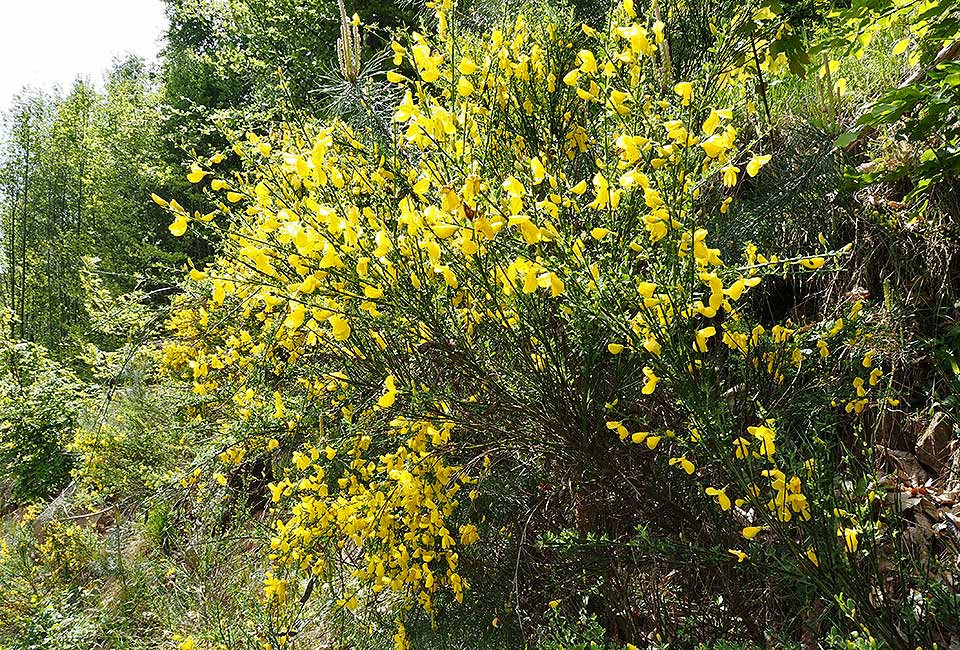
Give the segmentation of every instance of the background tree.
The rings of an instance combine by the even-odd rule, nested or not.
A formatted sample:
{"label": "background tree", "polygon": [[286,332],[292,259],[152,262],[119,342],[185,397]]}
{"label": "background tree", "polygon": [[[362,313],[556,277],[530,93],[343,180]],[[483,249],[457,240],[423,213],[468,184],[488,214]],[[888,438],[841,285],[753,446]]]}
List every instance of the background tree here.
{"label": "background tree", "polygon": [[[18,97],[6,118],[7,136],[0,153],[0,198],[4,251],[2,304],[12,313],[9,336],[38,342],[53,350],[69,351],[84,341],[90,326],[81,272],[99,274],[113,293],[160,288],[186,252],[197,253],[191,242],[176,243],[167,231],[166,220],[149,197],[156,188],[167,186],[182,174],[165,162],[161,133],[160,96],[151,72],[140,58],[118,60],[108,73],[104,91],[97,90],[86,80],[77,81],[67,96],[28,91]],[[96,265],[85,264],[84,258],[97,259]]]}

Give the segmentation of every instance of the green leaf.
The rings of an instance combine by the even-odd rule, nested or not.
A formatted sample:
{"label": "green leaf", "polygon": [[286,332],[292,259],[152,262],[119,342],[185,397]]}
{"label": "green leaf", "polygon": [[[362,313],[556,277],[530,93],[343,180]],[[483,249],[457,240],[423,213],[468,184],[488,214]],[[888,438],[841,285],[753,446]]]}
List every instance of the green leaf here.
{"label": "green leaf", "polygon": [[859,133],[856,131],[846,131],[837,138],[834,143],[834,146],[841,149],[845,149],[848,147],[859,138]]}

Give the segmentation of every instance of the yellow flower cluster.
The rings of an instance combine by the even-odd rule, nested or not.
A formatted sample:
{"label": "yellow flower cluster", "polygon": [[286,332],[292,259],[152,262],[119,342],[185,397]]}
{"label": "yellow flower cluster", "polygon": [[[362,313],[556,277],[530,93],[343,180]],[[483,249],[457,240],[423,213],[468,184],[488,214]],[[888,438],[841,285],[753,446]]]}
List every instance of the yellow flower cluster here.
{"label": "yellow flower cluster", "polygon": [[55,520],[47,524],[44,531],[44,536],[37,546],[37,551],[44,565],[53,572],[61,576],[75,576],[85,569],[87,565],[93,558],[95,546],[92,539],[93,533],[75,524]]}
{"label": "yellow flower cluster", "polygon": [[[271,541],[272,558],[277,566],[294,566],[313,575],[322,575],[327,567],[325,551],[331,540],[345,554],[358,550],[363,555],[352,575],[358,583],[355,593],[344,594],[342,604],[349,609],[357,608],[364,596],[387,590],[418,601],[427,612],[433,609],[433,594],[442,587],[448,588],[460,603],[469,584],[457,573],[460,549],[479,540],[476,527],[470,524],[455,526],[452,521],[458,507],[460,488],[473,482],[460,468],[446,464],[442,450],[452,443],[453,423],[437,421],[410,421],[401,417],[391,421],[391,435],[401,439],[394,452],[378,454],[371,451],[369,435],[356,438],[340,475],[332,486],[322,460],[333,461],[338,450],[311,447],[293,454],[296,475],[270,485],[274,502],[280,502],[288,495],[295,499],[289,520],[276,522],[276,533]],[[285,593],[276,578],[268,577],[266,595],[283,602]]]}

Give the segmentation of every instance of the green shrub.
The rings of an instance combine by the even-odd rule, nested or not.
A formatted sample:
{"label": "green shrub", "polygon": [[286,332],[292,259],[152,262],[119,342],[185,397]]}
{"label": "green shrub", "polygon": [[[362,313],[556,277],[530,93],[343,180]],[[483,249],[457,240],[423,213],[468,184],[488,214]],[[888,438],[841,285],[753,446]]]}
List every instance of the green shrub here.
{"label": "green shrub", "polygon": [[65,447],[73,437],[80,411],[86,400],[84,387],[73,372],[53,360],[42,346],[26,342],[0,341],[0,481],[11,493],[10,505],[32,502],[54,495],[68,484],[74,460]]}

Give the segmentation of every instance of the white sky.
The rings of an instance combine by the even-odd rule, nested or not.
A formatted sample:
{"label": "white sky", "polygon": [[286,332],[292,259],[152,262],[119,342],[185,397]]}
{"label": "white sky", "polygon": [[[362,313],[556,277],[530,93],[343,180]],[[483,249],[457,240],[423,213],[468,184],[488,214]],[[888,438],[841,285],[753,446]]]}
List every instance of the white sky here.
{"label": "white sky", "polygon": [[57,82],[66,92],[78,76],[85,76],[101,87],[104,75],[114,56],[131,52],[152,60],[159,51],[166,22],[162,0],[0,0],[0,112],[8,109],[13,96],[25,85],[48,89]]}

